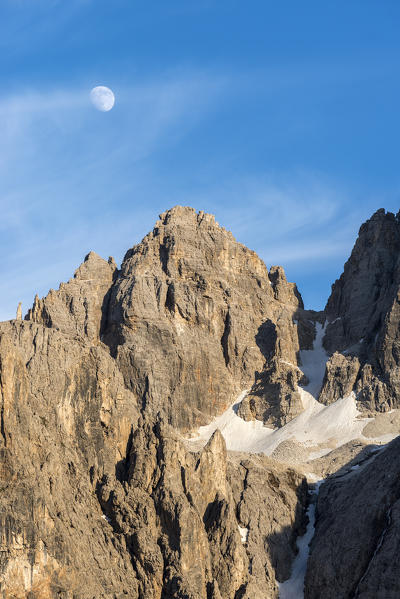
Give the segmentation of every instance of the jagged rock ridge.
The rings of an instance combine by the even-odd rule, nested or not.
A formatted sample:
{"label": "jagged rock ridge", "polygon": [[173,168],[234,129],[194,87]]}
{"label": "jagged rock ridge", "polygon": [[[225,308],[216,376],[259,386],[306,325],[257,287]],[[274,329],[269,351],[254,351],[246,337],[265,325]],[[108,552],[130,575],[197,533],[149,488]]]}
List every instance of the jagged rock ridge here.
{"label": "jagged rock ridge", "polygon": [[[305,527],[306,486],[304,477],[293,469],[276,465],[266,458],[228,458],[222,437],[217,433],[199,455],[188,452],[170,425],[183,430],[208,420],[227,406],[246,385],[250,387],[269,359],[275,359],[274,374],[279,373],[279,358],[285,351],[295,365],[299,342],[293,315],[303,307],[300,296],[278,267],[269,273],[261,260],[207,215],[178,207],[162,215],[153,232],[127,254],[120,270],[91,252],[70,281],[41,299],[37,298],[24,320],[0,324],[1,473],[2,554],[0,564],[0,589],[5,597],[117,598],[128,596],[142,598],[181,597],[197,599],[277,597],[277,581],[287,576],[295,550],[295,540]],[[293,375],[283,402],[277,401],[268,418],[285,419],[301,410]],[[238,528],[249,530],[244,544]],[[279,385],[285,385],[285,372]]]}
{"label": "jagged rock ridge", "polygon": [[[33,309],[28,312],[27,319],[68,332],[88,336],[91,342],[100,339],[109,346],[128,387],[134,393],[141,408],[154,417],[161,410],[171,424],[185,430],[204,423],[230,405],[242,390],[253,386],[255,400],[249,395],[243,415],[248,418],[256,417],[272,424],[283,424],[303,410],[297,387],[298,380],[297,355],[301,345],[309,344],[313,334],[303,315],[303,303],[295,285],[288,283],[281,267],[272,267],[270,272],[254,252],[236,242],[231,233],[218,225],[213,216],[178,206],[161,215],[153,231],[127,253],[119,271],[91,253],[70,282],[53,291],[43,300],[36,299]],[[305,324],[298,327],[293,321],[297,319]]]}
{"label": "jagged rock ridge", "polygon": [[333,401],[354,389],[357,394],[358,404],[363,411],[387,411],[400,406],[400,217],[382,209],[377,211],[360,229],[359,236],[341,277],[334,284],[324,313],[328,323],[324,340],[325,347],[333,355],[327,366],[327,376],[319,399],[326,404]]}
{"label": "jagged rock ridge", "polygon": [[[279,427],[304,411],[298,384],[307,382],[301,371],[300,350],[312,348],[316,322],[327,322],[324,344],[330,355],[319,400],[327,404],[354,391],[363,409],[384,411],[398,406],[399,272],[398,268],[399,218],[380,210],[362,227],[355,248],[322,314],[305,310],[296,285],[287,282],[282,267],[267,268],[254,252],[236,242],[231,233],[219,226],[211,215],[178,206],[162,214],[152,233],[127,252],[120,269],[91,252],[70,281],[41,299],[36,298],[24,321],[0,323],[0,519],[1,523],[0,590],[6,598],[120,599],[125,596],[141,599],[254,599],[279,596],[277,584],[289,577],[298,535],[305,531],[307,499],[306,479],[299,471],[262,456],[228,453],[218,430],[201,452],[191,452],[180,436],[223,412],[244,389],[250,389],[237,411],[246,420],[258,419]],[[321,556],[328,555],[327,568],[333,562],[331,545],[325,554],[320,532],[333,517],[323,491],[318,506],[317,532],[310,559],[318,566]],[[343,569],[343,598],[372,588],[366,575],[361,579]],[[308,571],[306,595],[313,598],[330,584],[328,574],[318,579]],[[365,528],[363,542],[367,547],[360,564],[376,541],[376,529]],[[346,505],[346,492],[335,486],[335,502]],[[338,537],[336,550],[347,547],[345,538]],[[387,458],[394,470],[395,450]]]}
{"label": "jagged rock ridge", "polygon": [[[271,597],[276,596],[276,577],[281,577],[294,555],[296,535],[304,528],[306,489],[304,477],[294,470],[278,467],[269,460],[229,462],[222,437],[217,433],[200,455],[188,453],[171,428],[158,422],[139,421],[135,397],[126,387],[113,359],[101,344],[90,345],[52,328],[29,322],[11,322],[0,325],[1,469],[0,518],[1,526],[0,589],[4,597],[85,599],[134,597],[141,598],[179,597],[205,599],[212,597],[264,597],[260,589],[267,589]],[[274,520],[257,517],[257,510],[261,504],[274,505]],[[247,547],[241,541],[238,525],[250,527]],[[261,563],[250,572],[249,563]]]}

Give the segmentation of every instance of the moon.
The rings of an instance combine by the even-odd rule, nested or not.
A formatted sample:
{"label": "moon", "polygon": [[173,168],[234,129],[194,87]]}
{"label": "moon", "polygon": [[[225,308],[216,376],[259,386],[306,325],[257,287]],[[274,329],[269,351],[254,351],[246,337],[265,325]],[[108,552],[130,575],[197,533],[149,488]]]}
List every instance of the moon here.
{"label": "moon", "polygon": [[115,97],[113,92],[110,88],[103,86],[96,86],[91,90],[90,94],[90,98],[92,103],[97,110],[104,112],[110,111],[113,107],[115,103]]}

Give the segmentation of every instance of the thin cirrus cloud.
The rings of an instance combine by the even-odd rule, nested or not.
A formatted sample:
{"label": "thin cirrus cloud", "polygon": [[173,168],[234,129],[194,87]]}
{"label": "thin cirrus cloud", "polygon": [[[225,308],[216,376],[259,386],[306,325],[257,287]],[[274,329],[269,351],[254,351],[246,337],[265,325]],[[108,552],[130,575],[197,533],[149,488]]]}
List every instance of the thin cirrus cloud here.
{"label": "thin cirrus cloud", "polygon": [[[113,86],[116,94],[116,107],[105,115],[94,110],[89,101],[89,89],[62,89],[45,92],[28,91],[0,100],[0,207],[2,213],[0,247],[3,256],[0,319],[14,317],[16,302],[30,303],[35,292],[45,293],[49,287],[58,285],[59,281],[69,277],[87,250],[93,249],[113,251],[114,241],[119,251],[121,231],[129,221],[131,233],[125,236],[130,239],[141,233],[140,221],[147,222],[148,207],[138,204],[135,217],[127,200],[142,193],[147,184],[140,174],[143,163],[151,162],[151,156],[162,148],[173,146],[192,129],[217,102],[224,84],[224,80],[199,73],[165,78],[161,81],[146,81],[127,87]],[[117,214],[126,216],[124,224],[115,229],[110,227],[110,222],[115,222]]]}
{"label": "thin cirrus cloud", "polygon": [[255,249],[265,260],[267,264],[292,264],[309,259],[321,260],[328,256],[333,257],[340,257],[348,250],[356,224],[360,216],[356,210],[351,213],[347,210],[345,220],[343,208],[346,204],[347,194],[332,182],[327,181],[320,175],[313,173],[304,173],[289,172],[268,177],[236,178],[206,190],[200,195],[191,195],[193,205],[206,207],[211,212],[215,211],[222,225],[230,229],[238,240]]}
{"label": "thin cirrus cloud", "polygon": [[119,262],[125,251],[144,236],[153,226],[158,213],[176,204],[189,205],[215,214],[221,224],[232,231],[236,238],[258,252],[267,265],[278,264],[288,267],[296,281],[296,268],[302,262],[335,259],[342,263],[354,240],[354,233],[361,220],[360,214],[346,212],[346,220],[341,217],[347,194],[318,173],[302,172],[285,172],[278,174],[257,173],[252,177],[239,173],[222,175],[214,158],[202,165],[201,186],[184,172],[181,178],[178,164],[171,173],[159,172],[157,155],[167,156],[211,113],[217,111],[237,84],[226,78],[202,72],[177,75],[124,87],[107,82],[116,94],[116,107],[106,115],[95,111],[89,101],[90,88],[27,91],[4,99],[0,102],[0,201],[2,211],[0,249],[4,258],[0,288],[0,319],[13,318],[18,301],[23,301],[24,310],[30,305],[36,291],[40,296],[70,277],[88,251],[94,250],[105,257],[112,253]]}
{"label": "thin cirrus cloud", "polygon": [[[2,203],[7,190],[15,196],[19,189],[24,195],[28,190],[56,184],[55,178],[68,173],[68,179],[59,182],[60,186],[69,188],[74,180],[81,182],[82,177],[96,174],[97,178],[102,178],[102,165],[108,166],[104,177],[109,176],[112,169],[144,159],[164,144],[171,144],[187,133],[201,117],[218,94],[221,84],[218,80],[200,76],[153,83],[141,84],[130,88],[116,89],[116,107],[109,116],[96,114],[89,102],[89,89],[52,91],[47,93],[28,92],[1,100],[0,105],[0,126],[2,133],[0,140],[0,172],[2,176]],[[15,173],[20,173],[23,177],[16,180]]]}
{"label": "thin cirrus cloud", "polygon": [[[69,90],[59,90],[41,93],[29,91],[0,101],[0,126],[4,134],[0,142],[0,159],[4,162],[10,159],[9,149],[15,147],[19,155],[22,149],[24,155],[30,150],[46,150],[45,141],[52,140],[60,155],[65,149],[65,142],[72,142],[74,137],[79,138],[79,154],[85,154],[86,161],[92,156],[99,158],[102,150],[106,149],[108,159],[110,151],[120,153],[124,146],[124,142],[128,142],[131,149],[131,158],[140,159],[154,149],[154,145],[162,141],[162,137],[171,132],[175,135],[192,127],[198,116],[201,116],[210,104],[218,95],[224,84],[222,79],[200,75],[173,79],[162,82],[139,84],[135,86],[113,89],[116,93],[116,101],[121,117],[112,120],[112,127],[99,123],[99,115],[93,115],[93,109],[89,102],[89,89]],[[98,142],[101,138],[103,142],[99,147]]]}

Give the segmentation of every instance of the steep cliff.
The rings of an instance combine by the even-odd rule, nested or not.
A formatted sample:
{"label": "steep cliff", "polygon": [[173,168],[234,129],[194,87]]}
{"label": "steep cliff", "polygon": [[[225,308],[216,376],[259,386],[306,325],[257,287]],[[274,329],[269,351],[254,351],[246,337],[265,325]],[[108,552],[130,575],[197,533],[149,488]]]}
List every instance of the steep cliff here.
{"label": "steep cliff", "polygon": [[400,586],[398,556],[400,544],[400,439],[396,438],[386,449],[378,449],[366,463],[344,475],[331,477],[321,486],[317,506],[317,518],[315,534],[312,542],[306,577],[305,592],[305,599],[318,599],[322,597],[329,599],[394,599],[400,596]]}
{"label": "steep cliff", "polygon": [[295,286],[287,282],[282,269],[273,269],[268,273],[266,266],[255,253],[235,241],[231,233],[219,226],[212,216],[189,208],[175,207],[162,215],[151,233],[138,245],[128,251],[111,291],[107,321],[108,325],[103,338],[110,347],[128,386],[137,396],[144,411],[154,416],[158,411],[163,412],[172,425],[185,429],[204,424],[231,404],[241,391],[252,386],[258,373],[265,371],[263,384],[257,383],[257,395],[265,396],[264,388],[267,383],[279,399],[261,409],[261,402],[248,417],[258,417],[274,424],[287,421],[303,409],[297,389],[298,373],[296,356],[299,349],[298,332],[292,318],[303,304]]}
{"label": "steep cliff", "polygon": [[[307,526],[307,483],[301,471],[276,459],[303,464],[303,472],[333,472],[363,452],[368,438],[399,430],[398,412],[384,413],[399,406],[400,226],[398,217],[380,210],[361,227],[359,238],[323,313],[306,311],[296,286],[287,281],[282,267],[267,268],[256,254],[236,241],[211,215],[178,206],[162,214],[153,231],[127,253],[120,269],[91,252],[69,281],[35,302],[24,319],[0,323],[0,592],[5,599],[171,599],[278,599],[278,583],[288,580],[297,550],[296,542]],[[337,474],[322,485],[318,502],[316,527],[306,580],[306,597],[397,597],[400,591],[395,573],[398,538],[398,441],[383,452],[375,454],[357,469]],[[241,431],[258,431],[275,457],[227,451],[223,435],[212,426],[227,407],[232,422],[240,421]],[[211,423],[210,433],[200,444],[187,439],[199,426]],[[337,450],[342,432],[351,441],[362,431],[366,438]],[[366,423],[357,419],[356,404],[376,418]],[[245,450],[261,451],[250,440]],[[330,422],[331,414],[339,419],[337,426]],[[316,452],[318,465],[309,456]],[[333,448],[332,456],[320,457]]]}
{"label": "steep cliff", "polygon": [[332,402],[354,389],[361,409],[387,411],[400,406],[400,272],[400,217],[382,209],[376,212],[360,229],[359,236],[341,277],[334,284],[325,311],[327,322],[324,344],[327,350],[333,354],[327,366],[326,376],[320,399],[323,403]]}
{"label": "steep cliff", "polygon": [[[53,328],[48,328],[36,323],[14,321],[0,324],[0,396],[1,416],[0,527],[1,533],[0,590],[6,598],[100,597],[123,596],[123,589],[135,588],[135,581],[128,558],[118,542],[104,532],[107,528],[95,492],[96,480],[113,471],[124,458],[132,427],[136,427],[138,411],[131,393],[125,388],[122,376],[107,352],[102,347],[86,344]],[[107,568],[111,562],[114,568],[111,574]]]}
{"label": "steep cliff", "polygon": [[[85,599],[129,596],[142,599],[176,597],[208,599],[219,594],[223,597],[276,597],[275,565],[290,563],[294,554],[295,538],[305,525],[306,485],[303,476],[291,469],[277,467],[267,459],[262,463],[228,463],[223,437],[217,432],[200,455],[188,453],[173,430],[163,424],[139,421],[136,399],[126,387],[114,361],[103,346],[84,343],[55,329],[34,323],[14,322],[0,324],[1,471],[0,476],[0,524],[1,530],[0,589],[4,597]],[[251,515],[260,508],[242,496],[255,488],[261,503],[275,504],[274,527],[266,516],[263,520]],[[273,539],[283,525],[287,527],[286,535],[279,545]],[[248,544],[242,544],[239,523],[248,528]],[[249,564],[258,559],[265,566],[250,574]],[[264,547],[269,545],[271,551],[264,556]],[[276,575],[280,577],[284,566],[280,565]]]}
{"label": "steep cliff", "polygon": [[107,262],[94,253],[90,252],[68,283],[61,283],[57,291],[51,290],[44,300],[35,297],[33,307],[28,312],[25,319],[56,329],[73,336],[87,339],[90,343],[99,343],[102,329],[104,328],[110,291],[116,272],[116,266],[112,258]]}
{"label": "steep cliff", "polygon": [[190,453],[176,432],[207,421],[230,404],[242,389],[253,385],[258,373],[267,367],[277,376],[282,355],[289,358],[294,367],[284,369],[281,386],[292,371],[288,392],[281,404],[278,398],[267,416],[276,422],[302,410],[297,391],[298,332],[292,316],[303,306],[295,286],[286,281],[282,268],[273,268],[269,274],[262,261],[207,215],[177,206],[163,215],[152,233],[127,253],[121,269],[90,252],[71,280],[34,303],[24,320],[0,323],[0,451],[1,465],[0,524],[1,528],[0,589],[4,597],[85,599],[133,597],[143,599],[178,597],[189,599],[277,597],[277,581],[286,577],[296,551],[295,538],[304,530],[307,485],[301,473],[263,458],[228,456],[222,436],[217,432],[200,453]]}

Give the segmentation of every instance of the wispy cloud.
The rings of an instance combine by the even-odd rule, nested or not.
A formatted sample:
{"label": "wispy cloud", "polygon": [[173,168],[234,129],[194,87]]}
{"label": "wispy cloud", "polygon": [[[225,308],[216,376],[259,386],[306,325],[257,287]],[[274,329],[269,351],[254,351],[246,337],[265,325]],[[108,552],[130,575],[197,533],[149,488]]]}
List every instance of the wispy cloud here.
{"label": "wispy cloud", "polygon": [[[44,90],[29,90],[0,99],[0,185],[0,251],[4,257],[0,281],[0,319],[13,317],[17,303],[22,300],[25,308],[29,306],[35,293],[45,294],[50,287],[57,287],[60,281],[68,279],[88,251],[93,250],[107,257],[110,252],[120,261],[124,252],[151,229],[158,213],[175,204],[183,204],[214,213],[221,224],[232,231],[238,240],[258,252],[267,265],[281,264],[289,270],[294,280],[306,262],[320,268],[329,260],[341,265],[351,250],[358,227],[371,210],[372,202],[366,201],[362,210],[352,202],[353,189],[341,188],[335,180],[306,168],[256,171],[250,176],[248,163],[242,171],[223,166],[224,156],[213,154],[213,147],[207,147],[208,159],[193,164],[201,171],[194,177],[190,163],[185,164],[185,171],[181,176],[180,165],[172,162],[170,173],[165,166],[176,149],[197,128],[238,90],[240,82],[214,73],[191,71],[171,74],[127,86],[115,85],[116,107],[108,114],[96,112],[89,103],[89,91],[86,87]],[[229,154],[229,144],[225,143],[222,150]],[[161,155],[162,169],[157,161]]]}
{"label": "wispy cloud", "polygon": [[[28,305],[36,291],[46,292],[49,286],[57,286],[60,279],[70,276],[86,251],[92,249],[122,252],[120,237],[128,221],[131,235],[126,231],[126,238],[140,236],[139,222],[148,208],[140,205],[139,198],[144,181],[140,176],[141,165],[162,148],[172,147],[196,125],[218,100],[224,81],[202,73],[190,73],[155,81],[140,82],[129,87],[115,88],[117,102],[114,110],[106,114],[96,112],[89,102],[89,89],[61,89],[37,92],[30,90],[0,100],[0,205],[2,217],[0,224],[0,250],[7,260],[3,262],[0,289],[1,303],[0,318],[13,317],[15,302],[22,300]],[[132,216],[132,202],[139,207],[139,214]],[[54,279],[55,267],[58,263],[59,275]]]}
{"label": "wispy cloud", "polygon": [[281,174],[259,176],[251,179],[244,177],[236,177],[205,190],[200,194],[188,194],[193,205],[215,212],[222,225],[231,230],[238,240],[255,249],[265,260],[267,264],[285,264],[298,262],[307,259],[320,260],[327,256],[341,256],[348,250],[354,230],[354,225],[360,217],[359,213],[350,213],[346,206],[349,200],[349,193],[339,187],[321,174],[289,171]]}

